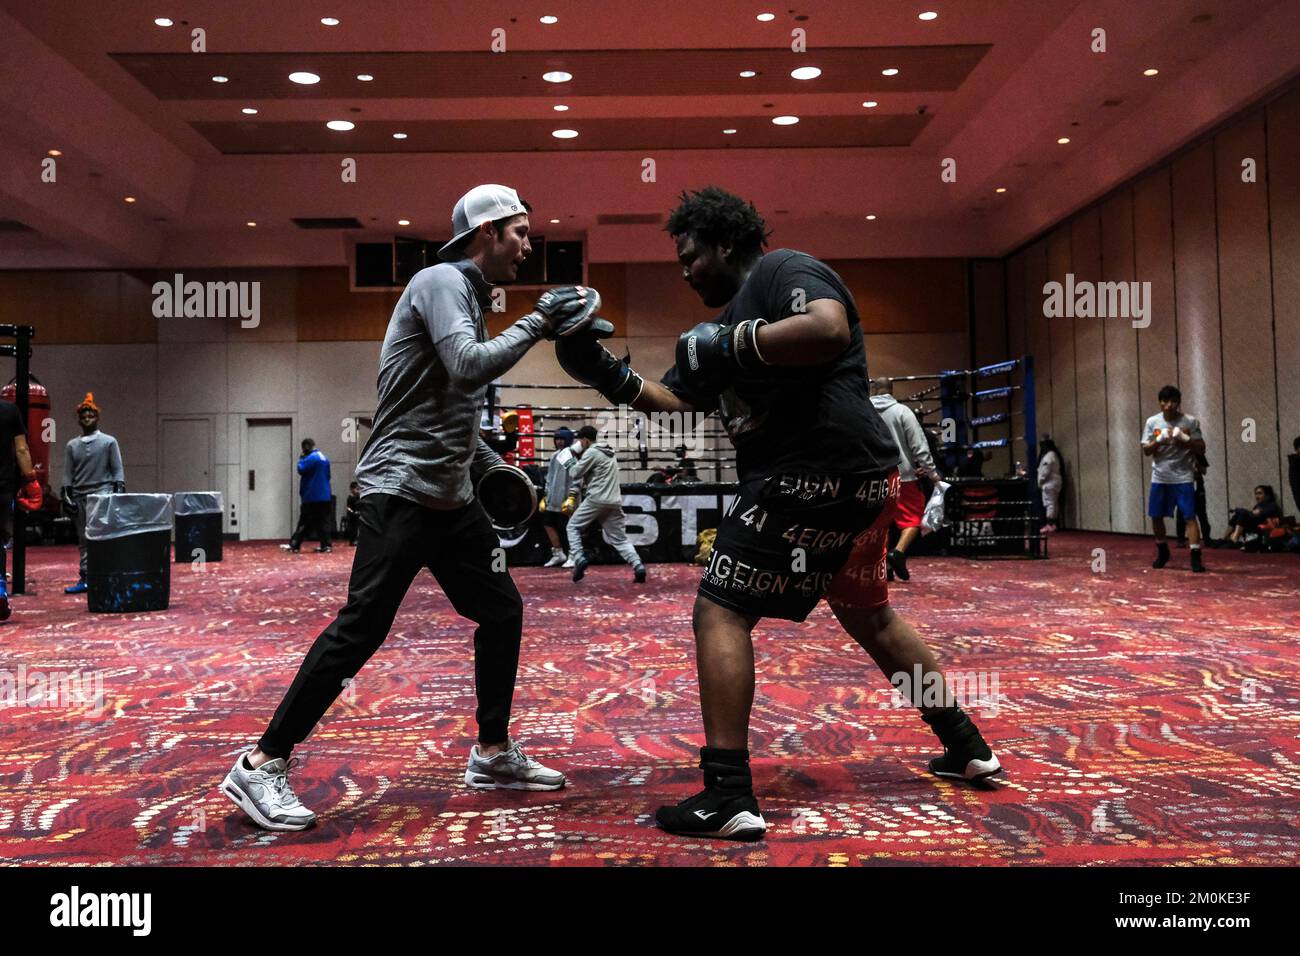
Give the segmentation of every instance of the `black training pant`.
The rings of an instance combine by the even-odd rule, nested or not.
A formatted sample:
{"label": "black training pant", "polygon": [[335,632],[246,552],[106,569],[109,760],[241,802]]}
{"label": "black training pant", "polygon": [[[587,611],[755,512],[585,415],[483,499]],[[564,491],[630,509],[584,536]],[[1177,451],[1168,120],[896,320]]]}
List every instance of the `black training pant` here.
{"label": "black training pant", "polygon": [[330,531],[332,502],[327,500],[319,502],[302,502],[300,508],[300,516],[298,525],[290,541],[292,548],[299,548],[304,538],[314,536],[318,541],[321,548],[331,547],[331,538]]}
{"label": "black training pant", "polygon": [[363,497],[358,510],[360,529],[346,604],[335,620],[318,636],[259,743],[260,750],[273,757],[287,757],[294,746],[305,739],[343,689],[385,640],[402,601],[420,568],[428,567],[458,613],[479,625],[474,634],[476,710],[479,743],[491,744],[506,741],[522,635],[523,603],[499,552],[500,542],[478,500],[456,510],[442,511],[426,508],[396,496],[373,494]]}

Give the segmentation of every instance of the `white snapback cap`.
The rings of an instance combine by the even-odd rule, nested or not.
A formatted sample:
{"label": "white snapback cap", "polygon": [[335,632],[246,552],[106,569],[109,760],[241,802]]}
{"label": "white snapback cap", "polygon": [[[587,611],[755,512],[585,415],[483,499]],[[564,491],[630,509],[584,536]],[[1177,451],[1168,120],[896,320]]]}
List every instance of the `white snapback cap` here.
{"label": "white snapback cap", "polygon": [[453,238],[438,251],[438,258],[444,261],[454,261],[460,258],[460,246],[483,223],[522,214],[527,212],[516,191],[510,187],[494,184],[478,185],[466,193],[455,205],[452,218]]}

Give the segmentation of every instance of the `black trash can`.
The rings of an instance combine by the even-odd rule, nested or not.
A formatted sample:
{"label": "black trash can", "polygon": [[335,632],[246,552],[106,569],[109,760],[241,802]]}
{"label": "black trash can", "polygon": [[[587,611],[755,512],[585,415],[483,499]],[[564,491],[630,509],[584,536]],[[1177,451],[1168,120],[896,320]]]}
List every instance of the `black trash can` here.
{"label": "black trash can", "polygon": [[88,610],[98,613],[126,613],[165,610],[169,607],[170,577],[171,496],[152,494],[91,495],[87,500],[88,512],[86,522]]}
{"label": "black trash can", "polygon": [[221,492],[177,492],[173,497],[173,510],[175,517],[175,532],[174,559],[175,563],[222,561],[223,532],[223,513]]}

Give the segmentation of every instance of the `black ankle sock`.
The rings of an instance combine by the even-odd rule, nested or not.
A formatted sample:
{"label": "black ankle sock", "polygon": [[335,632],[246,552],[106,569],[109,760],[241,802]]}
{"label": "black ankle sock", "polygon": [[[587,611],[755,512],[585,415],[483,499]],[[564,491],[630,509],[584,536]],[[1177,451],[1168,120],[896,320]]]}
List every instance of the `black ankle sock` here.
{"label": "black ankle sock", "polygon": [[989,749],[978,729],[961,708],[956,705],[930,714],[923,714],[922,718],[931,728],[947,750],[962,752],[969,750],[977,750],[981,752]]}
{"label": "black ankle sock", "polygon": [[745,749],[728,749],[705,746],[700,749],[701,758],[699,766],[704,772],[705,786],[710,789],[715,789],[736,794],[752,794],[752,777],[749,765],[749,751]]}

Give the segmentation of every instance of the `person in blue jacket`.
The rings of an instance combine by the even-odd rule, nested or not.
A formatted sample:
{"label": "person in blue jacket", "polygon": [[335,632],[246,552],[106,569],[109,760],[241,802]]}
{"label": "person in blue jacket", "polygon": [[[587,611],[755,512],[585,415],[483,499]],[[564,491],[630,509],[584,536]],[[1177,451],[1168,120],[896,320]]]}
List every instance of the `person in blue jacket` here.
{"label": "person in blue jacket", "polygon": [[290,541],[289,551],[297,553],[304,537],[313,536],[318,539],[317,553],[327,553],[331,551],[332,503],[329,460],[316,446],[312,438],[306,438],[301,442],[302,452],[297,464],[297,469],[300,476],[300,496],[301,502],[299,523]]}

